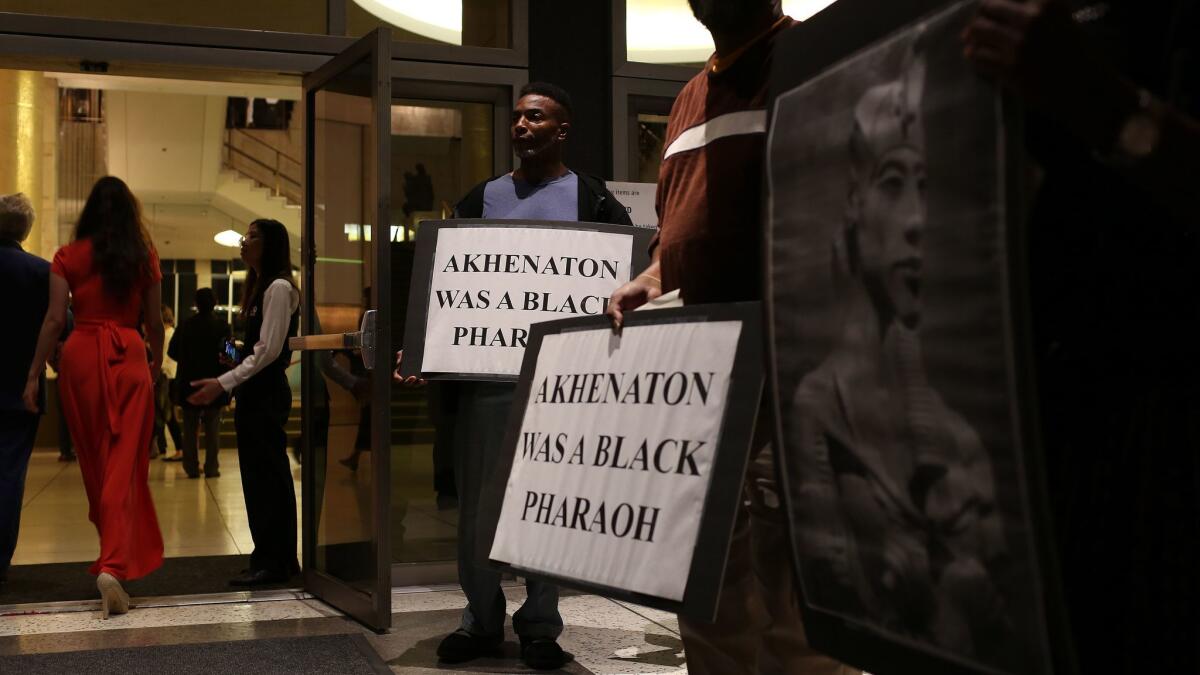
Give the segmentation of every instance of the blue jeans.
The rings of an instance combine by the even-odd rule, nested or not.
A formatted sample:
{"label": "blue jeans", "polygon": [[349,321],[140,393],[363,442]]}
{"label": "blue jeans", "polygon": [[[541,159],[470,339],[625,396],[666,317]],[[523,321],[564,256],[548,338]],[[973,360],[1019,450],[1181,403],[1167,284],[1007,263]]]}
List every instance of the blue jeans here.
{"label": "blue jeans", "polygon": [[[502,447],[505,430],[515,391],[515,383],[468,382],[454,385],[459,388],[458,413],[454,438],[455,474],[459,498],[458,543],[458,562],[459,580],[468,601],[460,627],[473,635],[492,637],[502,636],[506,605],[505,597],[500,587],[501,575],[499,571],[478,565],[475,561],[484,557],[477,551],[477,522],[482,488],[491,475]],[[524,638],[555,638],[562,633],[563,622],[558,610],[558,588],[545,582],[526,580],[527,599],[513,617],[514,631]]]}

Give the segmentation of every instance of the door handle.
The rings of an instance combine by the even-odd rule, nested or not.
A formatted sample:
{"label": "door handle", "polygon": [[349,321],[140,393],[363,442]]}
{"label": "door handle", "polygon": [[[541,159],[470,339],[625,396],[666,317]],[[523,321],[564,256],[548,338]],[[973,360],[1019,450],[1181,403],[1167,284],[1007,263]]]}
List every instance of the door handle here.
{"label": "door handle", "polygon": [[369,370],[373,370],[376,356],[375,337],[376,320],[377,310],[369,310],[364,313],[360,326],[360,330],[356,332],[293,337],[288,339],[288,347],[293,351],[350,350],[359,351],[364,366]]}

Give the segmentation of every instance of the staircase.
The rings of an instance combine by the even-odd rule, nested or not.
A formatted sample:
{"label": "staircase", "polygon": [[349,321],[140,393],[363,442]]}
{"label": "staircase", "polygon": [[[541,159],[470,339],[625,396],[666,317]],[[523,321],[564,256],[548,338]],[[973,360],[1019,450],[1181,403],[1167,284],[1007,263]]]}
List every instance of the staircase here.
{"label": "staircase", "polygon": [[269,189],[246,177],[236,170],[225,168],[218,175],[216,190],[213,194],[212,205],[239,221],[248,223],[259,218],[270,218],[278,221],[285,225],[289,232],[298,237],[301,229],[301,210],[299,205],[291,203],[286,197],[276,195]]}
{"label": "staircase", "polygon": [[222,149],[222,169],[218,175],[212,204],[238,221],[248,223],[259,218],[270,218],[281,222],[298,241],[301,230],[301,205],[303,201],[303,164],[295,157],[303,151],[293,147],[302,130],[298,127],[290,130],[265,130],[225,129]]}

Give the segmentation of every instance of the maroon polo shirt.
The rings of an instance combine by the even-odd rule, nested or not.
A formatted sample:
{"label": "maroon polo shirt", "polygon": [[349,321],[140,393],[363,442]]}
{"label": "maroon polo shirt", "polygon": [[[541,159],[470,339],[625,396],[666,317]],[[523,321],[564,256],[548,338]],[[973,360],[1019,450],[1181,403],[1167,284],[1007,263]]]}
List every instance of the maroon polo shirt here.
{"label": "maroon polo shirt", "polygon": [[715,56],[684,87],[673,106],[668,124],[664,155],[659,174],[656,204],[660,229],[650,248],[660,247],[663,292],[679,289],[688,304],[756,300],[762,298],[762,211],[767,94],[773,47],[778,35],[797,23],[786,17],[746,48],[729,66],[714,73]]}

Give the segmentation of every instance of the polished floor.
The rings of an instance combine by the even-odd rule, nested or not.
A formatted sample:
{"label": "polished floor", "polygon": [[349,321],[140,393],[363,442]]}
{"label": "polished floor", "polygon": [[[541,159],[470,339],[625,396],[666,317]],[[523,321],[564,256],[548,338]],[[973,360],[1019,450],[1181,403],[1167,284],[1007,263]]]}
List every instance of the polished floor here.
{"label": "polished floor", "polygon": [[[164,554],[168,557],[249,554],[253,546],[247,522],[236,451],[228,448],[220,453],[221,475],[216,478],[188,479],[180,462],[151,461],[149,481],[164,540]],[[99,553],[99,541],[94,527],[87,519],[88,507],[81,474],[77,462],[58,462],[58,451],[38,448],[33,454],[28,471],[19,538],[12,565],[17,565],[95,560]],[[299,466],[292,464],[297,495],[300,487]]]}
{"label": "polished floor", "polygon": [[[457,666],[438,665],[435,651],[438,641],[457,626],[465,599],[456,585],[393,590],[393,629],[377,635],[299,590],[188,596],[183,589],[179,597],[136,598],[130,614],[101,621],[97,601],[7,605],[0,594],[0,657],[158,645],[188,644],[316,635],[362,634],[394,673],[422,673],[447,671],[466,673],[528,672],[517,659],[516,637],[509,632],[505,658],[478,661]],[[560,605],[566,627],[560,643],[577,658],[561,672],[607,674],[686,673],[677,621],[673,615],[595,596],[565,593]],[[252,550],[235,449],[222,450],[220,478],[188,479],[179,462],[151,461],[150,482],[168,557],[246,554]],[[58,462],[58,451],[40,447],[33,455],[28,472],[21,529],[14,565],[92,561],[98,554],[97,536],[87,517],[87,503],[78,464]],[[457,511],[438,507],[431,485],[431,445],[418,443],[393,447],[393,493],[403,495],[394,508],[393,559],[407,561],[452,558]],[[370,454],[366,454],[356,472],[329,461],[322,521],[365,525],[362,496],[371,476]],[[520,606],[525,588],[517,583],[505,588],[510,614]],[[300,467],[293,462],[293,475],[299,495]],[[332,461],[346,453],[330,449]]]}
{"label": "polished floor", "polygon": [[[241,593],[216,596],[194,596],[175,606],[172,599],[135,599],[135,608],[127,615],[101,621],[96,602],[36,607],[0,607],[0,657],[12,655],[334,634],[362,634],[394,673],[422,674],[449,671],[464,673],[495,673],[528,672],[516,658],[516,636],[507,634],[506,658],[487,659],[454,666],[438,665],[435,651],[438,641],[457,626],[465,598],[456,587],[395,589],[392,594],[393,629],[378,635],[347,619],[322,602],[297,592]],[[559,605],[566,625],[559,642],[577,658],[560,672],[603,675],[655,673],[686,673],[677,620],[670,614],[594,596],[565,594]],[[509,613],[516,611],[524,597],[524,587],[513,584],[505,589]],[[262,664],[255,672],[270,673],[270,664]]]}
{"label": "polished floor", "polygon": [[[215,478],[188,479],[180,462],[150,461],[149,482],[163,536],[165,557],[180,557],[248,554],[254,549],[247,521],[236,449],[230,448],[220,451],[221,475]],[[58,451],[39,447],[32,456],[27,476],[19,539],[12,565],[90,561],[99,555],[99,542],[94,528],[87,518],[87,501],[78,463],[58,461]],[[456,509],[439,508],[432,486],[432,445],[414,444],[392,447],[393,562],[433,562],[454,559],[457,518]],[[350,455],[348,450],[334,449],[328,463],[319,537],[326,544],[339,538],[360,539],[370,531],[371,454],[364,453],[356,472],[335,461]],[[300,497],[300,466],[292,461],[292,472],[298,501]]]}

